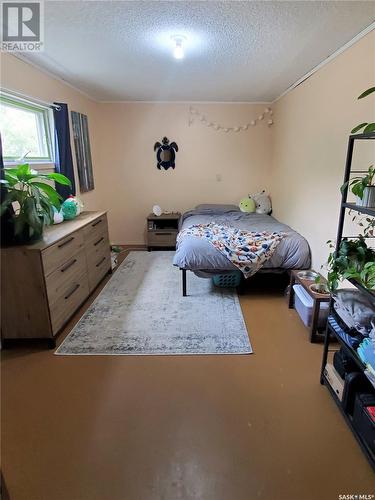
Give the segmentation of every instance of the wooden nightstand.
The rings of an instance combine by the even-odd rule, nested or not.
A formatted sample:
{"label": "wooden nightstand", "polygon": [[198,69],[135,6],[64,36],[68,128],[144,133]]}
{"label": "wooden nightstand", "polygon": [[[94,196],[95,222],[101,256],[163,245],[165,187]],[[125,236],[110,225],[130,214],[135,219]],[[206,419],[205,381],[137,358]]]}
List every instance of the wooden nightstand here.
{"label": "wooden nightstand", "polygon": [[154,214],[150,214],[147,218],[147,246],[149,252],[154,248],[175,248],[178,231],[178,226],[181,215],[180,213],[172,213],[168,214],[163,214],[160,216],[155,216]]}

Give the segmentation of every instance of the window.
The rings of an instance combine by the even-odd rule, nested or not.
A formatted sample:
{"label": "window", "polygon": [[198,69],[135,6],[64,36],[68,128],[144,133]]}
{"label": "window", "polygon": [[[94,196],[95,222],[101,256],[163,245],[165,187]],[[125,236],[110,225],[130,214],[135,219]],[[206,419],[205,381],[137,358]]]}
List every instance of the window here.
{"label": "window", "polygon": [[51,164],[54,160],[52,139],[52,127],[53,121],[50,107],[44,106],[8,95],[0,95],[0,128],[2,139],[4,162],[7,164],[15,162],[27,154],[26,161],[35,164]]}

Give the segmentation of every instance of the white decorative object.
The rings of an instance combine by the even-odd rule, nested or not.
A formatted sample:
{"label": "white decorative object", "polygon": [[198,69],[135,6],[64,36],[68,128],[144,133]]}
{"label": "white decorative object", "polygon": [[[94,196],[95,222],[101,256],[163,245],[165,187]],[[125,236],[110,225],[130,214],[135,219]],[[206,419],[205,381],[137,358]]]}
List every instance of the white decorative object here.
{"label": "white decorative object", "polygon": [[156,205],[154,205],[152,209],[153,214],[157,216],[161,216],[163,212],[160,206]]}
{"label": "white decorative object", "polygon": [[[244,131],[248,130],[249,126],[254,126],[260,121],[264,120],[264,114],[272,115],[273,113],[271,108],[267,107],[264,109],[264,113],[260,114],[256,119],[252,120],[248,123],[241,125],[230,127],[223,126],[218,123],[214,122],[208,120],[205,115],[201,113],[198,109],[193,106],[189,106],[189,114],[188,125],[191,126],[194,122],[195,116],[203,124],[209,127],[211,127],[218,131],[218,130],[226,132],[235,132]],[[272,119],[267,121],[267,125],[270,126],[274,123]]]}
{"label": "white decorative object", "polygon": [[53,210],[54,212],[53,220],[53,224],[58,224],[63,222],[64,218],[62,211],[56,211],[58,210],[54,208]]}

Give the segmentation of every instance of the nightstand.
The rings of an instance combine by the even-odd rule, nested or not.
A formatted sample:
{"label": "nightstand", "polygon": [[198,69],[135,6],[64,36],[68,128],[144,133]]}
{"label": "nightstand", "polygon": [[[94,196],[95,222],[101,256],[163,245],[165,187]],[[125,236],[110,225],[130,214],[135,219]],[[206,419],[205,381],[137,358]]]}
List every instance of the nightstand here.
{"label": "nightstand", "polygon": [[181,215],[180,213],[171,213],[169,214],[164,214],[157,216],[151,213],[147,218],[147,246],[149,252],[154,248],[175,248],[179,222]]}

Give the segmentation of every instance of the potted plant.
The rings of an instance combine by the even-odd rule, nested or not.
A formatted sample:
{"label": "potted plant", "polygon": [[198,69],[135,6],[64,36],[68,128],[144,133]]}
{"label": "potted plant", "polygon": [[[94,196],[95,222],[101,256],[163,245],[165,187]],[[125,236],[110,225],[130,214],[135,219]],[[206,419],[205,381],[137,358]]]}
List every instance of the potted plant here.
{"label": "potted plant", "polygon": [[0,209],[0,214],[3,215],[5,211],[14,208],[11,216],[12,230],[12,241],[9,243],[18,244],[22,244],[40,239],[43,235],[44,226],[52,224],[54,215],[54,208],[59,210],[61,197],[57,192],[47,181],[53,181],[60,184],[67,185],[71,185],[70,180],[62,174],[57,173],[41,174],[30,168],[29,164],[17,165],[17,168],[4,168],[1,182],[5,188],[5,194],[2,201]]}
{"label": "potted plant", "polygon": [[358,176],[354,177],[346,182],[341,186],[341,193],[343,193],[348,186],[357,198],[356,203],[358,206],[369,207],[375,207],[375,168],[371,165],[368,170],[368,173],[362,177]]}
{"label": "potted plant", "polygon": [[[354,279],[365,287],[371,290],[375,289],[375,250],[368,247],[363,236],[361,234],[357,239],[351,240],[343,239],[337,252],[332,251],[328,258],[328,273],[327,280],[329,289],[333,292],[337,289],[340,281],[347,279]],[[334,247],[334,243],[330,239],[328,242],[332,250]]]}

